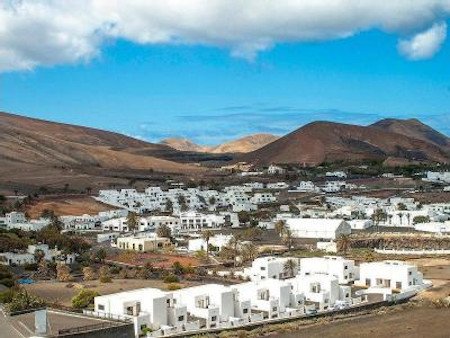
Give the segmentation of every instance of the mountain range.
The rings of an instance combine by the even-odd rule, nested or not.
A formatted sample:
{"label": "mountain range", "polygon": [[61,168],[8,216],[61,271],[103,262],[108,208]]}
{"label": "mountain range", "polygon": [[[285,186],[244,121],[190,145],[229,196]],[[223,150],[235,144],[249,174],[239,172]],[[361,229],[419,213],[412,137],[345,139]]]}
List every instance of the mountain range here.
{"label": "mountain range", "polygon": [[149,173],[169,173],[187,175],[201,175],[210,174],[212,170],[198,164],[209,162],[222,163],[245,162],[259,166],[274,163],[293,163],[311,165],[335,161],[354,162],[362,160],[378,160],[397,165],[420,162],[450,162],[450,142],[449,138],[417,120],[384,119],[368,126],[363,126],[319,121],[308,124],[280,138],[269,134],[252,135],[214,147],[202,147],[187,140],[173,139],[165,140],[159,144],[147,142],[116,133],[92,128],[52,122],[0,112],[0,188],[11,189],[24,186],[33,189],[42,185],[59,186],[63,185],[104,187],[124,184],[132,177],[148,177]]}

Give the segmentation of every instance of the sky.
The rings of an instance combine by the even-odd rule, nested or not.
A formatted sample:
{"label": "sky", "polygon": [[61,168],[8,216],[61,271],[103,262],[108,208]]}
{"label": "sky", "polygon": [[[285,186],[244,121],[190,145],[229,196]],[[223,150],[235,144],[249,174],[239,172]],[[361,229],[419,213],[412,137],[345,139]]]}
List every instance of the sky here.
{"label": "sky", "polygon": [[0,110],[27,116],[115,131],[153,142],[168,137],[185,137],[202,144],[216,144],[248,134],[265,132],[283,135],[311,121],[323,120],[366,125],[383,118],[417,118],[450,136],[450,43],[446,40],[450,14],[450,0],[411,1],[393,0],[384,2],[359,0],[276,0],[147,0],[64,0],[2,0],[0,4]]}

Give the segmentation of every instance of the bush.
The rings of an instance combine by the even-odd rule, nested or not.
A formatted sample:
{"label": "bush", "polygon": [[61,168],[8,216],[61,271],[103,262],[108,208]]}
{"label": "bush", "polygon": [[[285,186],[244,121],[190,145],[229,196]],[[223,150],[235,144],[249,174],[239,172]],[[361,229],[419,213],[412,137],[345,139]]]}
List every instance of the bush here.
{"label": "bush", "polygon": [[78,309],[82,309],[87,307],[93,303],[96,296],[99,296],[98,292],[91,290],[86,289],[82,289],[78,294],[72,298],[72,307]]}
{"label": "bush", "polygon": [[163,279],[164,283],[178,283],[179,281],[179,277],[175,275],[171,274],[172,275],[168,275]]}
{"label": "bush", "polygon": [[7,307],[8,312],[14,312],[26,310],[39,308],[45,306],[45,301],[38,297],[29,294],[24,290],[20,290],[16,292],[14,290]]}
{"label": "bush", "polygon": [[167,289],[170,291],[181,289],[181,286],[179,284],[175,283],[170,283],[169,285],[168,283]]}

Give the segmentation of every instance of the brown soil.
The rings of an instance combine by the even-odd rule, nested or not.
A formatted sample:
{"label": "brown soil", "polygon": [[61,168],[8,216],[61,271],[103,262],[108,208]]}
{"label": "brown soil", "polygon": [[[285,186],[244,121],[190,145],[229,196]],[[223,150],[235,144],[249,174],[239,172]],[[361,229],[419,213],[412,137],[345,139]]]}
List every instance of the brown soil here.
{"label": "brown soil", "polygon": [[55,196],[53,197],[46,197],[36,200],[31,204],[27,206],[26,210],[31,218],[38,218],[42,212],[42,211],[46,209],[54,211],[56,215],[60,216],[65,215],[79,215],[88,214],[93,215],[103,211],[114,209],[114,207],[98,202],[89,196]]}
{"label": "brown soil", "polygon": [[[113,279],[111,283],[101,283],[98,281],[78,282],[72,283],[47,281],[43,281],[33,284],[24,286],[27,290],[27,291],[44,299],[49,302],[58,303],[64,306],[70,307],[72,297],[76,295],[83,288],[88,288],[97,292],[102,295],[110,294],[125,291],[141,288],[157,288],[166,289],[168,285],[159,280],[122,279]],[[193,283],[183,283],[179,286],[186,287]],[[68,287],[68,285],[73,285],[72,287]]]}
{"label": "brown soil", "polygon": [[111,257],[108,257],[108,261],[114,262],[121,263],[132,266],[145,266],[146,263],[151,263],[153,267],[160,268],[170,268],[176,262],[178,262],[184,266],[190,266],[195,267],[201,265],[200,260],[189,256],[173,255],[154,253],[143,253],[127,252],[123,252]]}

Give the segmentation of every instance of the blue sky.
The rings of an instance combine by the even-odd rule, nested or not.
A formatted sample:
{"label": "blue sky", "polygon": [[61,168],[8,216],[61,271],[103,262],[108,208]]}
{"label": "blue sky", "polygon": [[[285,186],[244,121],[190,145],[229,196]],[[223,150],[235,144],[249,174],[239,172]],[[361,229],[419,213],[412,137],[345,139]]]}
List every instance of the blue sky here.
{"label": "blue sky", "polygon": [[375,28],[355,33],[348,37],[276,42],[241,56],[241,51],[222,43],[189,43],[183,42],[139,43],[130,38],[107,39],[100,44],[94,56],[80,60],[44,62],[40,60],[30,67],[8,67],[0,75],[0,110],[33,117],[106,129],[153,141],[172,136],[186,137],[203,144],[215,144],[254,132],[287,133],[310,121],[323,120],[362,124],[368,124],[385,117],[418,118],[446,134],[450,135],[450,43],[442,41],[432,55],[424,54],[415,55],[401,46],[398,34]]}

